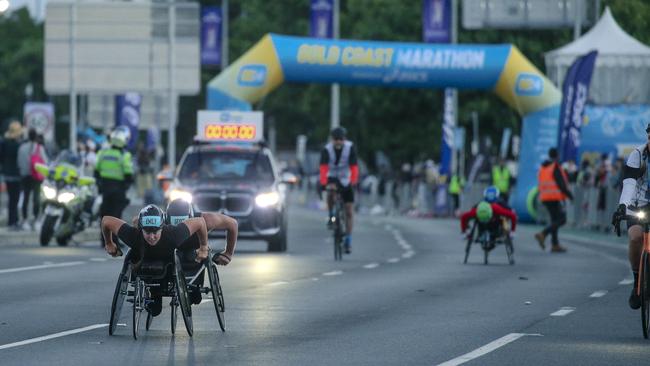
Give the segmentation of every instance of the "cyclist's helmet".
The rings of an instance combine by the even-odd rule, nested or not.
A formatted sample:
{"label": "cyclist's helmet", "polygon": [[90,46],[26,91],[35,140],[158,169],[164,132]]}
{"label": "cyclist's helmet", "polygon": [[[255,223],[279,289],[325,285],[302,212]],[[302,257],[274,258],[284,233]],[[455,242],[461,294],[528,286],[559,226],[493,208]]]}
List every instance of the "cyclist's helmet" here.
{"label": "cyclist's helmet", "polygon": [[110,144],[117,148],[124,148],[127,144],[130,138],[130,132],[127,127],[119,126],[110,134]]}
{"label": "cyclist's helmet", "polygon": [[480,223],[486,223],[488,222],[492,219],[493,213],[492,209],[491,204],[485,201],[481,201],[478,205],[476,209],[476,217]]}
{"label": "cyclist's helmet", "polygon": [[165,221],[165,216],[163,211],[157,205],[150,204],[141,209],[139,213],[138,220],[138,228],[145,231],[149,232],[153,232],[157,231],[161,229]]}
{"label": "cyclist's helmet", "polygon": [[345,139],[347,134],[347,130],[343,127],[337,127],[333,129],[332,129],[330,134],[333,139],[337,140],[341,140]]}
{"label": "cyclist's helmet", "polygon": [[182,199],[177,199],[170,202],[167,207],[166,214],[166,224],[176,225],[181,222],[189,218],[194,217],[194,213],[192,205],[186,201]]}
{"label": "cyclist's helmet", "polygon": [[483,194],[484,200],[490,203],[492,203],[496,202],[499,198],[499,191],[497,187],[493,186],[489,186],[484,190]]}

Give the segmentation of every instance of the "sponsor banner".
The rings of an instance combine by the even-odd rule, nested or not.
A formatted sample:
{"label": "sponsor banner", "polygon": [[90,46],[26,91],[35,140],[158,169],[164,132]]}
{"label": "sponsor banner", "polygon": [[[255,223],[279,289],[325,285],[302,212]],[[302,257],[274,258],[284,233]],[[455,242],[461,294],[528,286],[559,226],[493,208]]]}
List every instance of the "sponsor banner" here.
{"label": "sponsor banner", "polygon": [[423,20],[423,40],[427,43],[451,43],[452,0],[423,0],[423,10],[422,14]]}
{"label": "sponsor banner", "polygon": [[333,38],[333,13],[334,7],[333,0],[311,0],[310,11],[311,9],[310,18],[310,36],[316,38]]}
{"label": "sponsor banner", "polygon": [[583,122],[583,115],[588,96],[588,91],[598,51],[593,51],[578,58],[570,67],[563,83],[563,90],[560,114],[560,121],[558,141],[558,150],[560,157],[560,161],[577,160],[577,155],[580,144],[580,133]]}
{"label": "sponsor banner", "polygon": [[221,65],[221,49],[222,27],[222,19],[221,8],[217,6],[203,6],[201,9],[201,65]]}
{"label": "sponsor banner", "polygon": [[501,158],[506,158],[508,153],[508,148],[510,145],[510,139],[512,134],[512,130],[509,128],[507,128],[503,130],[500,147],[499,152],[500,159]]}
{"label": "sponsor banner", "polygon": [[440,174],[443,175],[450,176],[452,164],[454,145],[455,114],[456,112],[454,108],[454,90],[447,88],[444,94],[444,112],[442,130],[442,134]]}
{"label": "sponsor banner", "polygon": [[263,113],[258,111],[254,112],[224,111],[199,111],[197,121],[197,133],[196,140],[208,142],[260,142],[263,138]]}
{"label": "sponsor banner", "polygon": [[54,105],[51,103],[28,102],[24,104],[23,113],[23,118],[24,124],[27,129],[34,128],[38,134],[42,135],[45,141],[50,142],[54,141]]}
{"label": "sponsor banner", "polygon": [[137,139],[138,139],[138,130],[140,122],[140,109],[142,101],[142,95],[133,92],[115,96],[115,126],[125,126],[131,131],[131,137],[127,144],[127,149],[131,151],[135,151]]}

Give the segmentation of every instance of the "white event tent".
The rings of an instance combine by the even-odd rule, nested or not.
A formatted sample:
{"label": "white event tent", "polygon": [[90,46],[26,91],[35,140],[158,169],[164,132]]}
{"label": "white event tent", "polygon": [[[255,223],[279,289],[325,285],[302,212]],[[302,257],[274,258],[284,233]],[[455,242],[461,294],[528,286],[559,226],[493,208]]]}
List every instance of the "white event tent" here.
{"label": "white event tent", "polygon": [[598,50],[595,70],[591,81],[589,102],[600,105],[619,104],[650,104],[650,47],[643,44],[625,32],[617,23],[613,17],[609,8],[606,8],[600,20],[585,34],[571,43],[545,54],[545,60],[548,77],[561,88],[564,77],[568,69],[576,58],[593,50]]}

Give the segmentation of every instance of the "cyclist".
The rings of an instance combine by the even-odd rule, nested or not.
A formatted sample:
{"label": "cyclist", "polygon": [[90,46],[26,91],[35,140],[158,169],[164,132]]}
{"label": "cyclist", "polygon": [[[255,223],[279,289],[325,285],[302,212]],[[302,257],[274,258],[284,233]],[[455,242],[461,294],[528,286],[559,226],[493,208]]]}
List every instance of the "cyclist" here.
{"label": "cyclist", "polygon": [[[195,261],[200,262],[207,258],[209,253],[206,222],[203,218],[190,218],[176,225],[166,225],[164,212],[156,205],[147,205],[139,213],[136,227],[130,225],[118,218],[110,216],[103,216],[101,224],[101,230],[106,244],[104,249],[112,256],[122,255],[113,239],[114,234],[130,248],[130,261],[137,267],[141,266],[143,262],[161,262],[166,265],[174,262],[174,250],[196,233],[200,244]],[[147,310],[154,316],[159,315],[162,309],[162,298],[161,287],[151,287],[152,302],[147,305]],[[165,279],[163,285],[170,280]]]}
{"label": "cyclist", "polygon": [[485,189],[483,195],[484,200],[480,202],[470,210],[462,214],[460,219],[461,223],[461,232],[465,237],[469,219],[476,218],[479,222],[479,230],[489,229],[495,239],[499,232],[499,226],[501,223],[501,218],[506,218],[510,220],[511,224],[511,233],[514,233],[516,229],[517,218],[516,214],[499,200],[499,189],[493,185]]}
{"label": "cyclist", "polygon": [[[176,199],[168,204],[166,212],[166,223],[172,225],[176,225],[190,218],[201,217],[205,220],[207,231],[216,230],[226,230],[226,248],[222,251],[214,255],[212,259],[217,265],[228,265],[234,253],[238,232],[238,224],[236,220],[232,218],[222,214],[210,212],[196,212],[190,203],[181,199]],[[184,268],[191,267],[193,260],[195,251],[200,248],[199,236],[196,232],[179,246],[181,252]],[[193,304],[200,304],[202,298],[198,287],[192,287],[189,293],[190,299]],[[203,271],[197,281],[199,284],[203,282]]]}
{"label": "cyclist", "polygon": [[[648,169],[650,150],[650,124],[646,127],[647,138],[647,142],[633,150],[628,157],[623,173],[623,186],[619,201],[619,208],[614,214],[613,221],[618,221],[627,214],[632,214],[631,207],[636,211],[643,211],[648,212],[650,199],[650,191],[648,186],[650,183],[650,169]],[[643,227],[629,217],[627,221],[629,243],[628,248],[628,255],[629,261],[634,277],[634,286],[628,302],[631,309],[639,309],[641,306],[641,299],[636,293],[638,281],[638,270],[643,247]]]}
{"label": "cyclist", "polygon": [[344,239],[344,245],[345,253],[349,254],[351,251],[351,237],[353,226],[353,216],[354,194],[353,187],[357,186],[359,173],[358,168],[356,149],[351,141],[346,140],[347,130],[342,127],[336,127],[330,132],[331,142],[327,144],[321,152],[320,167],[320,186],[327,188],[327,202],[329,215],[328,222],[328,227],[331,227],[334,215],[333,211],[334,201],[334,196],[331,189],[338,189],[345,205],[346,217],[346,235]]}

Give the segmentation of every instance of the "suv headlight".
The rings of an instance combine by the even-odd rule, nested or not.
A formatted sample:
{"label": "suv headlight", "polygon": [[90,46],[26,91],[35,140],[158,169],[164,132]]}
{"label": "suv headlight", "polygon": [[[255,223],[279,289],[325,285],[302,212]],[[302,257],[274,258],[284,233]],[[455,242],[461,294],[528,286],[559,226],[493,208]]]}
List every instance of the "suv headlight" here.
{"label": "suv headlight", "polygon": [[255,201],[256,205],[263,208],[269,207],[277,204],[280,200],[280,196],[278,192],[270,192],[268,193],[263,193],[256,196]]}
{"label": "suv headlight", "polygon": [[52,187],[45,185],[43,185],[42,188],[43,195],[44,195],[46,199],[54,199],[56,196],[56,189]]}
{"label": "suv headlight", "polygon": [[76,197],[75,193],[69,192],[63,192],[57,197],[58,202],[66,204],[67,203],[74,199]]}
{"label": "suv headlight", "polygon": [[193,199],[192,194],[189,192],[179,189],[172,189],[170,192],[169,197],[169,201],[173,201],[177,199],[181,199],[189,203],[191,203]]}

